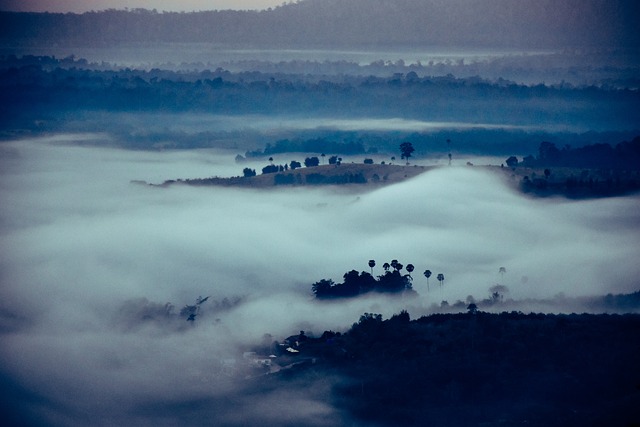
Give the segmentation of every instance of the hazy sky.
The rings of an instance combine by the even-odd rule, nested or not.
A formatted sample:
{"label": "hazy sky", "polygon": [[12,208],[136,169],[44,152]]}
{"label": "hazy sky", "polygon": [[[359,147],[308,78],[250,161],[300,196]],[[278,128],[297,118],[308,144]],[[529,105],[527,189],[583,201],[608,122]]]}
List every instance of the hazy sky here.
{"label": "hazy sky", "polygon": [[80,13],[93,10],[97,11],[112,8],[118,9],[135,8],[156,9],[160,11],[189,11],[235,9],[241,10],[252,9],[264,9],[282,4],[284,1],[274,0],[0,0],[0,10],[48,12],[73,12]]}

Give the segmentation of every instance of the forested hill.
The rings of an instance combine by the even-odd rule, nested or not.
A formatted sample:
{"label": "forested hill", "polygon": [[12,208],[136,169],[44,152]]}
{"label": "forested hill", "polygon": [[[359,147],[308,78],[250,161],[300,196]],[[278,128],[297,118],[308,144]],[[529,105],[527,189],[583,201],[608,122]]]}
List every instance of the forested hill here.
{"label": "forested hill", "polygon": [[[550,315],[516,312],[493,314],[470,309],[466,314],[436,314],[412,320],[406,310],[384,321],[379,314],[366,313],[345,333],[326,331],[318,338],[307,337],[304,333],[288,338],[284,343],[295,346],[295,353],[284,354],[272,360],[277,374],[258,377],[263,387],[290,389],[297,384],[304,384],[305,389],[317,389],[319,381],[334,382],[331,401],[352,418],[343,425],[410,426],[637,426],[640,419],[640,371],[638,363],[638,333],[640,318],[637,314],[617,315]],[[269,354],[274,348],[255,349],[258,353]],[[287,346],[274,345],[276,350]]]}
{"label": "forested hill", "polygon": [[73,61],[69,64],[48,57],[30,57],[21,59],[11,58],[0,59],[0,125],[15,126],[13,121],[23,119],[82,110],[107,111],[194,111],[229,114],[298,114],[302,112],[328,116],[339,114],[343,117],[396,117],[445,122],[500,123],[504,125],[535,126],[570,125],[592,129],[612,129],[635,130],[640,122],[640,96],[637,90],[619,90],[606,87],[526,86],[505,81],[491,82],[479,78],[457,79],[452,76],[434,77],[420,77],[414,72],[387,78],[370,76],[338,77],[330,81],[323,76],[265,74],[261,73],[232,73],[222,70],[182,73],[159,70],[92,70],[85,62]]}
{"label": "forested hill", "polygon": [[27,13],[0,12],[0,42],[44,43],[86,46],[100,46],[134,42],[201,42],[241,46],[297,47],[377,47],[407,46],[537,48],[596,47],[640,47],[640,36],[635,25],[639,7],[636,0],[540,0],[524,4],[519,0],[379,0],[303,0],[262,11],[214,11],[187,13],[169,13],[139,9],[125,11],[111,10],[81,14]]}

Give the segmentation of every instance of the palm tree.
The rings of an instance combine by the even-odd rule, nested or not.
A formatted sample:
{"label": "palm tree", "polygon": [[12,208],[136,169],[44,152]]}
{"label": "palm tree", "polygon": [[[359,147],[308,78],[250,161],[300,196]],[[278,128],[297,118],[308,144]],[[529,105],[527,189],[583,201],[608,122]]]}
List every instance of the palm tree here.
{"label": "palm tree", "polygon": [[406,269],[408,273],[408,275],[411,280],[413,279],[411,275],[411,274],[414,270],[415,266],[414,268],[413,264],[407,264]]}
{"label": "palm tree", "polygon": [[391,261],[390,265],[395,271],[397,268],[398,260],[395,259]]}
{"label": "palm tree", "polygon": [[425,272],[423,273],[427,280],[427,289],[429,292],[429,278],[431,277],[432,273],[431,271],[427,269],[427,270],[423,271]]}
{"label": "palm tree", "polygon": [[399,263],[398,262],[394,268],[399,272],[404,268],[403,264]]}
{"label": "palm tree", "polygon": [[440,272],[437,276],[437,280],[440,282],[440,286],[442,286],[445,278],[443,274],[441,273]]}
{"label": "palm tree", "polygon": [[386,271],[384,272],[388,272],[389,268],[391,267],[389,263],[385,262],[382,267]]}
{"label": "palm tree", "polygon": [[373,260],[369,260],[368,264],[371,269],[371,274],[373,277],[373,268],[374,268],[376,264],[375,260],[371,259]]}

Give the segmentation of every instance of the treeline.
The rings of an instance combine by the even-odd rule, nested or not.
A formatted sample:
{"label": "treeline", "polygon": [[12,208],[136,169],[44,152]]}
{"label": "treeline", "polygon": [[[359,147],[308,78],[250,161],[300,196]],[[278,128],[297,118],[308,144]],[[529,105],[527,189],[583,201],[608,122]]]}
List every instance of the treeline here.
{"label": "treeline", "polygon": [[565,167],[599,169],[634,170],[640,170],[640,137],[636,137],[632,140],[620,142],[614,146],[606,143],[591,144],[582,147],[572,148],[569,144],[559,149],[554,143],[546,141],[541,143],[536,157],[531,155],[523,158],[521,163],[508,159],[507,164],[511,166],[521,165],[527,167]]}
{"label": "treeline", "polygon": [[378,314],[366,313],[344,333],[325,331],[319,339],[311,337],[299,342],[294,359],[315,361],[281,373],[271,383],[288,389],[299,380],[308,386],[318,378],[340,378],[332,388],[333,400],[338,408],[360,423],[380,425],[529,425],[533,426],[634,425],[638,419],[640,374],[637,345],[640,315],[541,314],[516,312],[492,314],[476,310],[457,314],[434,314],[414,320],[404,311],[385,320]]}
{"label": "treeline", "polygon": [[[235,46],[286,47],[337,47],[458,46],[564,48],[569,46],[588,47],[637,47],[640,42],[633,20],[623,20],[622,16],[635,16],[635,2],[627,0],[613,0],[605,2],[594,0],[566,0],[560,3],[547,1],[534,2],[524,10],[518,0],[501,0],[470,2],[463,0],[451,0],[447,2],[416,0],[306,0],[263,11],[209,11],[189,13],[158,12],[141,9],[92,12],[80,14],[0,12],[0,40],[39,44],[45,43],[79,46],[101,47],[134,42],[142,43],[169,42],[183,43],[200,42]],[[594,29],[616,29],[611,31],[594,31]]]}
{"label": "treeline", "polygon": [[[135,68],[153,69],[158,77],[160,70],[164,71],[163,78],[171,78],[171,73],[178,72],[196,73],[201,71],[222,69],[251,78],[255,72],[276,76],[302,76],[308,81],[340,81],[347,76],[368,76],[389,77],[394,75],[445,76],[450,74],[462,78],[481,77],[503,85],[518,82],[525,84],[535,84],[546,81],[550,87],[568,88],[594,86],[612,89],[639,88],[640,82],[634,57],[621,54],[621,58],[614,59],[608,52],[583,54],[572,51],[534,55],[516,55],[498,56],[480,60],[443,58],[445,59],[412,62],[401,59],[392,60],[372,59],[369,63],[342,59],[327,60],[289,59],[277,61],[250,59],[225,59],[215,56],[206,61],[185,61],[170,54],[180,47],[169,44],[157,46],[160,52],[166,50],[166,54],[159,53],[157,57],[141,57]],[[112,71],[123,67],[106,62],[91,62],[71,55],[60,59],[31,55],[6,55],[1,62],[3,67],[19,67],[35,65],[51,70],[58,67]],[[600,67],[601,63],[608,63],[608,67]]]}
{"label": "treeline", "polygon": [[[277,165],[272,163],[262,168],[262,175],[274,174],[274,185],[330,185],[353,184],[365,184],[369,182],[362,171],[354,172],[336,173],[333,170],[330,174],[314,173],[306,173],[303,175],[295,172],[287,173],[290,171],[295,171],[303,166],[300,162],[294,160],[287,164],[281,164]],[[311,168],[319,166],[321,160],[316,156],[311,156],[304,159],[304,167]],[[328,164],[337,167],[341,165],[342,158],[335,155],[329,157]],[[257,175],[256,170],[249,168],[243,168],[243,178],[250,178]],[[241,162],[245,159],[238,155],[235,160]],[[365,159],[364,164],[372,163],[372,159]],[[374,180],[376,176],[379,181],[379,176],[374,175]],[[272,162],[273,158],[268,158]],[[326,156],[322,154],[323,159]]]}
{"label": "treeline", "polygon": [[317,282],[312,285],[312,290],[317,299],[325,299],[353,297],[371,292],[388,293],[415,293],[412,287],[410,274],[403,275],[396,271],[388,271],[377,279],[367,272],[358,273],[355,269],[344,274],[342,283],[335,283],[331,280],[323,279]]}
{"label": "treeline", "polygon": [[184,112],[195,111],[225,114],[288,114],[293,116],[311,113],[332,117],[340,114],[346,117],[373,116],[412,118],[446,122],[461,121],[542,126],[558,122],[558,117],[562,117],[562,124],[583,125],[593,129],[602,126],[606,128],[634,129],[640,121],[640,93],[636,90],[615,90],[595,87],[575,88],[550,87],[541,84],[533,86],[520,85],[508,82],[492,82],[478,78],[420,77],[414,72],[390,77],[346,76],[334,81],[294,75],[270,75],[257,72],[236,74],[223,70],[192,72],[169,72],[165,70],[96,70],[33,65],[6,67],[0,65],[0,107],[4,120],[19,117],[29,117],[83,110]]}
{"label": "treeline", "polygon": [[[424,159],[435,160],[446,159],[446,152],[492,155],[503,155],[510,152],[537,153],[541,141],[550,141],[557,146],[570,146],[577,147],[595,145],[611,145],[608,141],[634,140],[640,131],[589,132],[583,133],[528,131],[518,130],[477,128],[464,130],[456,129],[437,130],[424,132],[416,131],[343,131],[332,129],[324,129],[313,131],[305,130],[295,131],[299,136],[264,143],[264,148],[246,151],[245,156],[238,156],[236,161],[241,162],[253,157],[265,157],[282,153],[294,152],[337,153],[343,155],[388,153],[394,153],[402,142],[410,142],[415,149],[418,156]],[[535,156],[516,157],[512,155],[516,165],[525,162],[537,161]]]}
{"label": "treeline", "polygon": [[[301,163],[293,159],[290,163],[280,164],[273,164],[273,157],[269,157],[270,164],[262,168],[262,175],[282,172],[293,171],[302,167]],[[317,156],[311,156],[305,158],[303,163],[306,168],[316,167],[316,166],[320,165],[321,159]],[[335,155],[331,155],[328,160],[328,164],[338,166],[342,164],[342,158]],[[250,177],[258,175],[255,170],[248,168],[244,168],[243,173],[243,177]],[[237,163],[243,163],[247,159],[239,155],[238,154],[235,159]],[[323,152],[321,156],[323,163],[326,156]],[[365,159],[365,164],[369,159]]]}
{"label": "treeline", "polygon": [[[275,74],[320,75],[328,77],[344,75],[359,75],[388,76],[413,72],[419,75],[444,76],[450,74],[465,78],[479,76],[496,81],[514,81],[527,84],[543,82],[550,86],[569,88],[573,87],[594,86],[622,89],[627,88],[638,88],[640,84],[637,67],[633,65],[613,65],[602,67],[598,64],[616,62],[604,53],[584,55],[572,52],[561,53],[530,55],[510,55],[485,59],[454,59],[448,58],[413,62],[400,59],[392,61],[379,59],[363,63],[346,60],[319,61],[315,60],[292,60],[273,62],[253,59],[231,60],[219,62],[214,66],[208,65],[210,69],[219,67],[237,72],[252,70]],[[182,69],[206,69],[208,64],[199,62],[166,65]],[[626,59],[619,61],[627,64]],[[630,64],[637,62],[631,59]]]}
{"label": "treeline", "polygon": [[324,137],[307,139],[285,139],[279,140],[272,144],[268,142],[263,150],[254,150],[245,152],[246,157],[260,157],[274,154],[302,152],[319,152],[323,153],[330,152],[338,153],[346,155],[361,154],[366,152],[363,141],[337,141]]}
{"label": "treeline", "polygon": [[[636,137],[632,140],[619,143],[614,146],[604,143],[587,145],[573,149],[567,144],[561,150],[553,143],[545,141],[540,144],[537,156],[529,155],[519,161],[517,157],[512,156],[505,160],[506,165],[521,176],[520,188],[525,192],[541,196],[560,194],[573,198],[619,196],[640,191],[640,137]],[[517,167],[522,170],[516,172]],[[536,169],[541,173],[537,174]]]}
{"label": "treeline", "polygon": [[[382,266],[384,273],[376,279],[373,275],[373,270],[376,265],[375,260],[369,260],[368,264],[371,270],[371,273],[352,270],[344,274],[342,283],[335,283],[330,279],[323,279],[313,284],[311,288],[316,298],[321,299],[346,298],[354,297],[372,292],[384,293],[388,293],[416,294],[412,286],[413,278],[411,275],[415,268],[413,264],[407,264],[406,267],[397,260],[393,259],[390,263],[386,261]],[[429,280],[433,273],[429,270],[425,270],[423,273],[427,280],[427,289]],[[444,282],[444,274],[439,273],[436,278],[440,283],[440,287]],[[402,269],[406,269],[407,274],[401,274]]]}

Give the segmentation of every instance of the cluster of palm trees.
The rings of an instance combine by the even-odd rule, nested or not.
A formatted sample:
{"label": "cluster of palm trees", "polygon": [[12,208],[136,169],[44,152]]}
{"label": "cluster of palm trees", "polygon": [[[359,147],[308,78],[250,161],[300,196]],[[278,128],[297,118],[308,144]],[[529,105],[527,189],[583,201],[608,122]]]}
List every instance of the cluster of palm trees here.
{"label": "cluster of palm trees", "polygon": [[[398,262],[399,261],[395,259],[390,262],[385,262],[382,266],[386,273],[391,269],[398,272],[405,268],[408,274],[412,281],[414,279],[411,275],[415,268],[413,264],[407,264],[406,267],[402,264]],[[432,275],[431,271],[427,269],[423,273],[427,280],[427,291],[429,291],[429,279]],[[436,277],[439,282],[440,287],[442,287],[445,279],[444,273],[438,273]],[[373,270],[376,265],[376,261],[372,259],[368,263],[371,270],[371,274],[373,277]]]}

